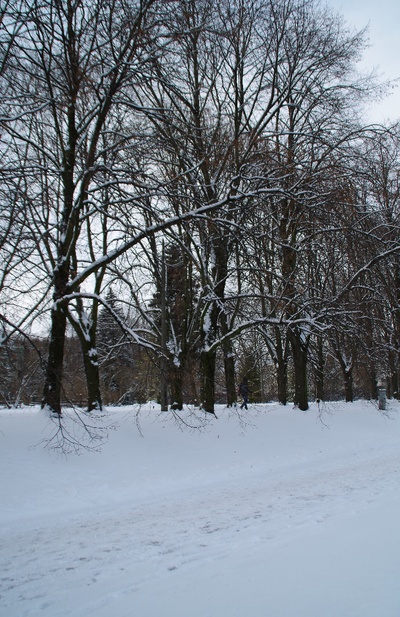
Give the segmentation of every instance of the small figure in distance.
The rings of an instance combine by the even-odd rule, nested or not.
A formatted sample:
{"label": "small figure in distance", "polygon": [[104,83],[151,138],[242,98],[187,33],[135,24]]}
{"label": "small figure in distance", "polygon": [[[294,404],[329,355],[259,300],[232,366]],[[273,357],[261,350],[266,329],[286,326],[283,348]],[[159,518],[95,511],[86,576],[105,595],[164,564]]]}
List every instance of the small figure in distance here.
{"label": "small figure in distance", "polygon": [[245,376],[239,386],[239,394],[242,398],[243,402],[239,409],[241,409],[245,408],[247,411],[248,407],[247,405],[248,401],[248,398],[250,390],[248,384],[248,378],[246,377]]}

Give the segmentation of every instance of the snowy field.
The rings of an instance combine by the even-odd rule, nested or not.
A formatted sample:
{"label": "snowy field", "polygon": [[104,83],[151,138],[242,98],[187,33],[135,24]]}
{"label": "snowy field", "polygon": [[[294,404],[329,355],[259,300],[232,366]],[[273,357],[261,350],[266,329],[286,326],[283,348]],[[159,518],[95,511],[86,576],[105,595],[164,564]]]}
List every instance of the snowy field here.
{"label": "snowy field", "polygon": [[[49,420],[36,408],[0,412],[1,509],[0,514],[0,616],[8,617],[400,617],[400,404],[389,401],[387,414],[380,413],[372,402],[329,403],[319,410],[315,404],[306,412],[273,404],[252,406],[245,415],[217,407],[218,420],[187,410],[181,413],[182,423],[171,412],[160,414],[158,406],[113,408],[103,417],[93,416],[89,433],[84,430],[74,412],[64,413],[65,441],[60,443],[56,420]],[[76,440],[95,449],[73,452]],[[51,446],[60,445],[71,452],[66,455]]]}

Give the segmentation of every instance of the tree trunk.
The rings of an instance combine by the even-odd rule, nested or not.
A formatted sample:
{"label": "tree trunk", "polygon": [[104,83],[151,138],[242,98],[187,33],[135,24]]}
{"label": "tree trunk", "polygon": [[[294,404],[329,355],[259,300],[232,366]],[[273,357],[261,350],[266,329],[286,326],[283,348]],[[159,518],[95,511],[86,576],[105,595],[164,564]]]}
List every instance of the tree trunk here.
{"label": "tree trunk", "polygon": [[[99,368],[99,361],[97,347],[98,304],[97,299],[93,303],[90,315],[86,315],[81,297],[76,299],[76,310],[78,318],[73,317],[71,313],[68,314],[69,320],[75,331],[80,342],[82,353],[86,380],[87,396],[87,411],[102,410],[103,406],[101,392]],[[96,293],[98,293],[100,286],[100,281],[96,287]]]}
{"label": "tree trunk", "polygon": [[324,400],[324,372],[325,360],[323,350],[323,341],[322,337],[318,337],[317,344],[317,363],[315,371],[316,387],[316,396],[317,400],[322,401]]}
{"label": "tree trunk", "polygon": [[51,413],[55,413],[61,415],[61,394],[63,367],[66,325],[67,321],[66,314],[67,309],[58,305],[54,305],[51,312],[51,330],[45,381],[41,407],[48,408]]}
{"label": "tree trunk", "polygon": [[167,368],[168,364],[167,335],[166,292],[166,276],[165,249],[163,242],[162,252],[161,267],[160,301],[161,317],[161,343],[162,355],[160,360],[161,366],[160,384],[161,388],[160,395],[161,411],[168,411],[168,389]]}
{"label": "tree trunk", "polygon": [[344,381],[345,397],[346,402],[353,402],[354,395],[353,394],[353,375],[354,359],[356,356],[356,349],[354,341],[347,345],[347,353],[345,353],[346,345],[342,340],[342,345],[339,344],[340,340],[337,331],[331,339],[331,344],[343,374]]}
{"label": "tree trunk", "polygon": [[216,339],[217,331],[219,310],[216,301],[213,300],[205,314],[202,326],[202,349],[200,357],[201,406],[207,413],[214,413],[215,390],[216,348],[211,348]]}
{"label": "tree trunk", "polygon": [[346,368],[343,372],[344,377],[345,397],[346,402],[353,402],[354,397],[353,390],[353,380],[352,369],[350,368]]}
{"label": "tree trunk", "polygon": [[287,405],[287,365],[286,361],[278,361],[276,368],[277,374],[278,399],[279,403],[283,405]]}
{"label": "tree trunk", "polygon": [[[226,387],[227,407],[233,406],[237,400],[236,389],[235,370],[234,355],[230,339],[228,337],[223,340],[222,346],[224,358],[225,381]],[[228,327],[226,314],[222,312],[220,317],[221,327],[221,333],[223,337],[228,334]]]}
{"label": "tree trunk", "polygon": [[375,360],[371,359],[368,375],[369,375],[370,387],[370,396],[372,400],[377,400],[378,398],[378,381],[377,376],[376,365]]}
{"label": "tree trunk", "polygon": [[97,350],[95,346],[95,341],[86,341],[82,348],[87,388],[87,411],[90,412],[94,410],[101,410],[103,409],[101,392]]}
{"label": "tree trunk", "polygon": [[[375,348],[374,333],[374,329],[372,319],[369,318],[364,321],[364,326],[366,338],[367,356],[368,360],[367,373],[368,385],[371,400],[378,400],[378,386],[376,362],[374,355]],[[368,314],[369,310],[369,306],[364,306],[364,314]]]}
{"label": "tree trunk", "polygon": [[203,350],[201,354],[200,359],[201,383],[201,406],[206,412],[214,414],[215,386],[215,377],[216,355],[216,351],[207,351]]}
{"label": "tree trunk", "polygon": [[87,394],[87,411],[90,412],[94,410],[102,410],[103,406],[101,392],[99,368],[99,361],[97,347],[96,326],[92,326],[89,330],[82,331],[82,323],[72,322],[80,342],[83,358],[86,382]]}
{"label": "tree trunk", "polygon": [[282,336],[279,328],[276,328],[275,331],[276,343],[275,347],[276,355],[276,370],[278,394],[278,402],[286,406],[287,402],[287,345],[283,349],[282,342]]}
{"label": "tree trunk", "polygon": [[234,357],[231,350],[229,345],[230,350],[226,353],[224,348],[224,359],[225,377],[226,387],[227,403],[227,407],[232,407],[237,401],[236,389],[235,376],[235,372]]}
{"label": "tree trunk", "polygon": [[389,391],[390,393],[390,397],[397,399],[399,399],[399,378],[397,365],[395,355],[389,352],[390,381],[390,387]]}
{"label": "tree trunk", "polygon": [[300,410],[306,411],[309,407],[308,402],[307,363],[307,345],[304,345],[301,340],[301,333],[290,329],[290,339],[293,357],[295,386],[294,403],[298,406]]}
{"label": "tree trunk", "polygon": [[175,366],[170,370],[169,377],[171,397],[171,407],[174,409],[183,410],[183,370],[181,366]]}

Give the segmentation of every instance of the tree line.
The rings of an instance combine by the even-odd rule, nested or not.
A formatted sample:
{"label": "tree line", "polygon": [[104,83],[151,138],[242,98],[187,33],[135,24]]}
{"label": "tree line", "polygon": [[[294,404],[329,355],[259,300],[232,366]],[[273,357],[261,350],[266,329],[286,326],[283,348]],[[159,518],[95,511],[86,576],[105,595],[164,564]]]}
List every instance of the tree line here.
{"label": "tree line", "polygon": [[[42,406],[59,415],[63,399],[85,397],[87,410],[101,409],[117,390],[125,401],[157,396],[163,409],[195,401],[212,414],[216,399],[236,403],[238,373],[251,374],[262,398],[270,391],[284,404],[289,398],[306,410],[310,396],[324,400],[340,376],[347,401],[360,389],[364,395],[375,397],[381,380],[393,396],[399,396],[400,281],[398,204],[399,178],[399,126],[365,125],[362,111],[385,90],[385,84],[356,70],[366,43],[366,31],[353,31],[337,13],[313,0],[223,0],[217,4],[211,0],[6,0],[0,14],[1,37],[0,78],[1,165],[0,290],[1,351],[4,379],[9,379],[15,350],[25,348],[36,355],[43,382]],[[82,370],[75,382],[67,362],[78,347]],[[124,380],[114,375],[121,364],[126,367]],[[39,340],[37,332],[48,332],[48,341]]]}

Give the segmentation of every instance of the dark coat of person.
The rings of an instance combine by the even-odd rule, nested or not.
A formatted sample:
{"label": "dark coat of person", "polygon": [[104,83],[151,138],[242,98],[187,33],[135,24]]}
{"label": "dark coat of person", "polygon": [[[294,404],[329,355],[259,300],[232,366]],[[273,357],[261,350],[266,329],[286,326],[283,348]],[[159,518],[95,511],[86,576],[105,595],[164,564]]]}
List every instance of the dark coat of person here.
{"label": "dark coat of person", "polygon": [[245,376],[239,386],[239,394],[242,398],[243,400],[242,404],[240,408],[243,409],[243,408],[248,409],[247,405],[248,401],[248,398],[250,390],[248,384],[248,380]]}

